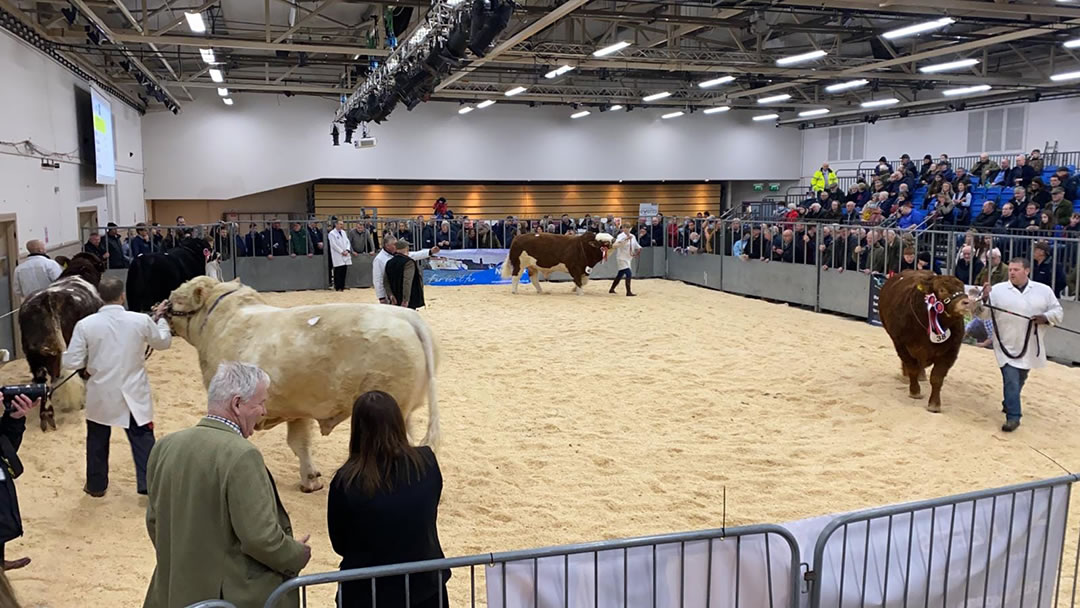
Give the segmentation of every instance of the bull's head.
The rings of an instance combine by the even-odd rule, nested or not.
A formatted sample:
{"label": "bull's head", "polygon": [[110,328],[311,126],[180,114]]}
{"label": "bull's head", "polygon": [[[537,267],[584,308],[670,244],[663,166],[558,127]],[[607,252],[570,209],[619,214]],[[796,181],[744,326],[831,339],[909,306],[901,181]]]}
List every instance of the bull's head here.
{"label": "bull's head", "polygon": [[921,280],[919,284],[919,290],[925,294],[933,294],[945,307],[944,315],[954,318],[962,318],[973,310],[975,302],[965,291],[965,287],[962,281],[956,277],[952,276],[932,275]]}
{"label": "bull's head", "polygon": [[172,332],[190,342],[192,341],[191,330],[192,324],[197,316],[205,312],[211,292],[219,283],[210,277],[200,276],[186,282],[170,293],[166,314]]}

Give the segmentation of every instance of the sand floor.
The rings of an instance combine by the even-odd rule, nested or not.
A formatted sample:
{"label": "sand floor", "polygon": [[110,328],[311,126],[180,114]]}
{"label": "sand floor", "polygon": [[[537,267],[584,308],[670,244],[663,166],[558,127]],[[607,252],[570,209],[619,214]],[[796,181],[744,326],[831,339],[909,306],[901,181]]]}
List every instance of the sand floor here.
{"label": "sand floor", "polygon": [[[607,295],[603,284],[590,284],[585,297],[572,296],[568,285],[551,285],[552,296],[510,295],[508,287],[428,288],[429,307],[422,312],[441,342],[440,398],[444,443],[440,459],[446,483],[440,510],[440,535],[447,556],[721,526],[721,490],[727,486],[727,525],[775,522],[1056,476],[1062,471],[1030,448],[1039,448],[1072,470],[1079,470],[1080,371],[1053,364],[1032,374],[1027,386],[1024,425],[1013,435],[1000,433],[1000,378],[991,352],[966,346],[944,387],[944,414],[931,414],[907,397],[897,358],[883,330],[865,323],[659,280],[638,280],[636,299]],[[83,495],[85,428],[79,413],[58,414],[58,432],[42,434],[33,415],[21,452],[27,471],[18,483],[26,535],[8,546],[8,555],[31,555],[34,564],[10,576],[25,606],[140,606],[155,560],[144,526],[145,501],[136,495],[130,453],[122,432],[113,432],[110,493],[99,501]],[[338,562],[325,531],[326,490],[309,496],[298,491],[297,464],[281,427],[255,437],[278,484],[298,535],[311,533],[314,557],[306,572],[333,570]],[[195,350],[178,338],[172,350],[155,353],[149,362],[159,436],[195,424],[205,407]],[[372,291],[268,293],[267,300],[276,305],[375,300]],[[348,422],[315,443],[315,455],[323,473],[330,476],[346,455]],[[27,379],[25,364],[17,360],[0,371],[5,382]],[[467,575],[452,580],[452,595],[467,594]],[[330,589],[312,591],[315,605],[329,605]]]}

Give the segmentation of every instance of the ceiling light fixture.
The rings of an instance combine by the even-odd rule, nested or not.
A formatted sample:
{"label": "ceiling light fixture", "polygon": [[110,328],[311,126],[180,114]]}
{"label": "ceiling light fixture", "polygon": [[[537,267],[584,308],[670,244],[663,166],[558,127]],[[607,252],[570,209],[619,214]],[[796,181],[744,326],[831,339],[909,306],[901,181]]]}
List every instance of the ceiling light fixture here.
{"label": "ceiling light fixture", "polygon": [[473,111],[475,109],[474,108],[470,106],[466,106],[464,107],[463,107],[458,110],[458,114],[463,115]]}
{"label": "ceiling light fixture", "polygon": [[550,71],[545,74],[545,78],[550,79],[555,78],[575,69],[573,66],[563,65]]}
{"label": "ceiling light fixture", "polygon": [[1075,79],[1080,78],[1080,71],[1076,71],[1072,72],[1062,73],[1056,74],[1051,76],[1050,79],[1055,82],[1071,80]]}
{"label": "ceiling light fixture", "polygon": [[731,110],[730,106],[720,106],[716,107],[709,108],[704,110],[704,114],[712,114],[725,112]]}
{"label": "ceiling light fixture", "polygon": [[943,95],[948,96],[956,96],[977,93],[991,90],[992,86],[984,84],[982,85],[978,85],[967,87],[942,90]]}
{"label": "ceiling light fixture", "polygon": [[190,30],[194,33],[203,33],[207,30],[201,12],[185,12],[185,16]]}
{"label": "ceiling light fixture", "polygon": [[808,110],[797,113],[799,117],[810,117],[823,115],[828,113],[831,111],[827,108],[820,108],[818,109]]}
{"label": "ceiling light fixture", "polygon": [[223,75],[220,69],[214,68],[210,68],[208,72],[213,82],[219,83],[223,82]]}
{"label": "ceiling light fixture", "polygon": [[1067,48],[1073,48],[1080,47],[1080,38],[1071,40],[1064,42],[1063,46]]}
{"label": "ceiling light fixture", "polygon": [[861,107],[868,108],[881,107],[895,104],[899,103],[899,99],[895,98],[886,98],[888,99],[883,99],[868,101],[861,103]]}
{"label": "ceiling light fixture", "polygon": [[682,116],[684,115],[684,112],[680,111],[676,111],[671,113],[665,114],[660,118],[665,119],[670,119]]}
{"label": "ceiling light fixture", "polygon": [[483,109],[495,104],[496,102],[493,100],[486,100],[476,105],[476,109]]}
{"label": "ceiling light fixture", "polygon": [[234,103],[232,99],[227,97],[223,99],[224,104],[230,106]]}
{"label": "ceiling light fixture", "polygon": [[722,84],[728,83],[734,81],[735,77],[729,75],[705,81],[698,84],[699,88],[708,88]]}
{"label": "ceiling light fixture", "polygon": [[617,105],[613,105],[607,110],[612,111],[618,111],[624,109],[624,105],[615,104]]}
{"label": "ceiling light fixture", "polygon": [[650,102],[666,98],[672,96],[671,92],[664,92],[656,93],[643,97],[642,100],[646,102]]}
{"label": "ceiling light fixture", "polygon": [[578,112],[571,115],[571,119],[577,119],[585,117],[591,114],[591,112],[586,110],[585,110]]}
{"label": "ceiling light fixture", "polygon": [[792,96],[789,94],[778,94],[780,95],[771,96],[757,99],[757,103],[762,104],[766,104],[784,101],[791,99]]}
{"label": "ceiling light fixture", "polygon": [[837,83],[832,85],[826,86],[824,90],[830,93],[834,93],[858,88],[869,84],[869,81],[865,79],[858,79],[841,83]]}
{"label": "ceiling light fixture", "polygon": [[212,65],[216,63],[216,59],[214,53],[212,49],[199,49],[200,54],[204,62],[209,65]]}
{"label": "ceiling light fixture", "polygon": [[809,52],[777,59],[775,63],[779,66],[791,65],[820,58],[826,56],[827,52],[823,50],[816,50]]}
{"label": "ceiling light fixture", "polygon": [[631,45],[630,41],[621,41],[606,47],[602,48],[594,52],[592,56],[598,57],[602,57],[610,55],[619,51]]}
{"label": "ceiling light fixture", "polygon": [[527,89],[526,87],[518,86],[509,90],[504,93],[505,96],[510,97],[520,94],[526,91]]}
{"label": "ceiling light fixture", "polygon": [[752,120],[757,121],[762,121],[775,119],[779,117],[779,115],[774,113],[774,114],[757,115],[752,118]]}
{"label": "ceiling light fixture", "polygon": [[947,17],[931,21],[925,22],[900,28],[883,33],[880,37],[891,40],[904,37],[941,28],[956,22],[953,18]]}
{"label": "ceiling light fixture", "polygon": [[939,64],[934,64],[926,66],[920,67],[918,71],[925,73],[935,73],[968,67],[976,65],[980,63],[980,60],[972,58],[953,61]]}
{"label": "ceiling light fixture", "polygon": [[228,97],[230,91],[226,88],[220,88],[220,87],[216,89],[220,97]]}

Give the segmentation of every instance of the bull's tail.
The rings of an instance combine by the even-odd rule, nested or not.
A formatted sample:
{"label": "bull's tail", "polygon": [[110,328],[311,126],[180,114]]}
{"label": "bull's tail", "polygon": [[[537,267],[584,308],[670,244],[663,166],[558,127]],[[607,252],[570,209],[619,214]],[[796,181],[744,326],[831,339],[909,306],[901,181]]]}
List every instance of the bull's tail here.
{"label": "bull's tail", "polygon": [[408,315],[409,321],[420,340],[424,352],[426,376],[428,391],[428,398],[429,418],[427,431],[422,443],[436,449],[439,441],[440,430],[439,421],[439,415],[437,403],[436,370],[437,366],[434,339],[428,326],[418,313]]}
{"label": "bull's tail", "polygon": [[511,249],[508,253],[506,258],[503,263],[501,271],[501,276],[503,279],[507,279],[511,278],[513,273],[512,256],[513,254]]}

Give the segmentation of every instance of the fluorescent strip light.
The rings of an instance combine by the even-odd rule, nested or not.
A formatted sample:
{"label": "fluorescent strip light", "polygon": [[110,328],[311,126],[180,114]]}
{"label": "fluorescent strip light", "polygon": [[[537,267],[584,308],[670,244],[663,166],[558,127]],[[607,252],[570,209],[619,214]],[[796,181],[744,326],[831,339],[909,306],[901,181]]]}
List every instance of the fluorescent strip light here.
{"label": "fluorescent strip light", "polygon": [[1051,76],[1050,79],[1055,82],[1060,81],[1065,81],[1080,78],[1080,71],[1071,72],[1056,74]]}
{"label": "fluorescent strip light", "polygon": [[828,113],[831,111],[827,108],[819,108],[821,109],[808,110],[797,113],[799,117],[810,117],[823,115]]}
{"label": "fluorescent strip light", "polygon": [[214,82],[219,83],[223,82],[223,75],[220,69],[212,68],[208,71],[211,78]]}
{"label": "fluorescent strip light", "polygon": [[970,58],[966,59],[920,67],[918,71],[925,73],[934,73],[968,67],[976,65],[980,63],[979,59]]}
{"label": "fluorescent strip light", "polygon": [[223,99],[223,102],[227,105],[231,106],[234,103],[232,99],[227,97]]}
{"label": "fluorescent strip light", "polygon": [[621,41],[593,52],[593,56],[598,57],[602,57],[610,55],[619,51],[631,45],[631,43],[627,41]]}
{"label": "fluorescent strip light", "polygon": [[779,66],[789,65],[817,59],[826,56],[827,52],[823,50],[816,50],[805,53],[781,58],[776,60],[776,64]]}
{"label": "fluorescent strip light", "polygon": [[831,93],[839,92],[858,88],[869,84],[869,81],[865,79],[859,79],[826,86],[824,90]]}
{"label": "fluorescent strip light", "polygon": [[226,88],[217,88],[217,91],[220,97],[227,97],[229,94],[229,90]]}
{"label": "fluorescent strip light", "polygon": [[608,111],[618,111],[624,109],[624,106],[618,104],[611,106]]}
{"label": "fluorescent strip light", "polygon": [[643,97],[642,100],[646,102],[650,102],[666,98],[672,95],[670,92],[660,92],[662,93],[657,93]]}
{"label": "fluorescent strip light", "polygon": [[353,59],[354,61],[359,60],[360,56],[360,54],[355,54],[353,57]]}
{"label": "fluorescent strip light", "polygon": [[473,111],[474,109],[473,107],[469,106],[465,106],[458,110],[458,114],[463,115]]}
{"label": "fluorescent strip light", "polygon": [[717,106],[719,107],[714,107],[704,110],[704,114],[712,114],[725,112],[731,110],[730,106]]}
{"label": "fluorescent strip light", "polygon": [[793,97],[789,94],[780,94],[774,96],[759,98],[756,103],[762,104],[766,104],[778,102],[787,100]]}
{"label": "fluorescent strip light", "polygon": [[509,90],[504,93],[505,96],[510,97],[520,94],[526,91],[528,89],[525,87],[519,86]]}
{"label": "fluorescent strip light", "polygon": [[572,114],[571,117],[573,119],[577,119],[585,117],[591,114],[591,112],[586,110]]}
{"label": "fluorescent strip light", "polygon": [[757,121],[762,121],[775,119],[779,117],[779,115],[774,113],[774,114],[757,115],[752,118],[752,120]]}
{"label": "fluorescent strip light", "polygon": [[483,109],[495,104],[496,102],[493,100],[486,100],[476,105],[477,109]]}
{"label": "fluorescent strip light", "polygon": [[936,20],[912,25],[885,32],[881,37],[887,39],[895,39],[929,31],[943,27],[955,23],[954,19],[947,17]]}
{"label": "fluorescent strip light", "polygon": [[206,29],[204,21],[201,12],[192,13],[190,12],[185,12],[185,16],[190,30],[194,33],[204,33]]}
{"label": "fluorescent strip light", "polygon": [[214,53],[212,49],[199,49],[200,54],[204,62],[209,65],[212,65],[216,63],[216,59]]}
{"label": "fluorescent strip light", "polygon": [[1080,47],[1080,39],[1074,39],[1064,42],[1063,46],[1067,48],[1073,48]]}
{"label": "fluorescent strip light", "polygon": [[899,103],[899,99],[893,98],[886,99],[882,99],[864,102],[861,105],[861,107],[866,108],[882,107]]}
{"label": "fluorescent strip light", "polygon": [[684,115],[684,112],[680,111],[676,111],[678,112],[667,113],[669,114],[665,114],[660,118],[665,119],[669,119],[679,117]]}
{"label": "fluorescent strip light", "polygon": [[990,90],[992,86],[983,84],[985,85],[978,85],[967,87],[943,90],[942,93],[946,96],[956,96],[982,92]]}
{"label": "fluorescent strip light", "polygon": [[446,0],[446,4],[452,6],[454,6],[459,4],[464,0]]}
{"label": "fluorescent strip light", "polygon": [[705,81],[698,84],[699,88],[709,88],[718,85],[727,83],[735,80],[735,77],[729,75]]}
{"label": "fluorescent strip light", "polygon": [[573,66],[567,65],[563,65],[553,70],[552,70],[545,74],[545,78],[550,79],[555,78],[575,69]]}

